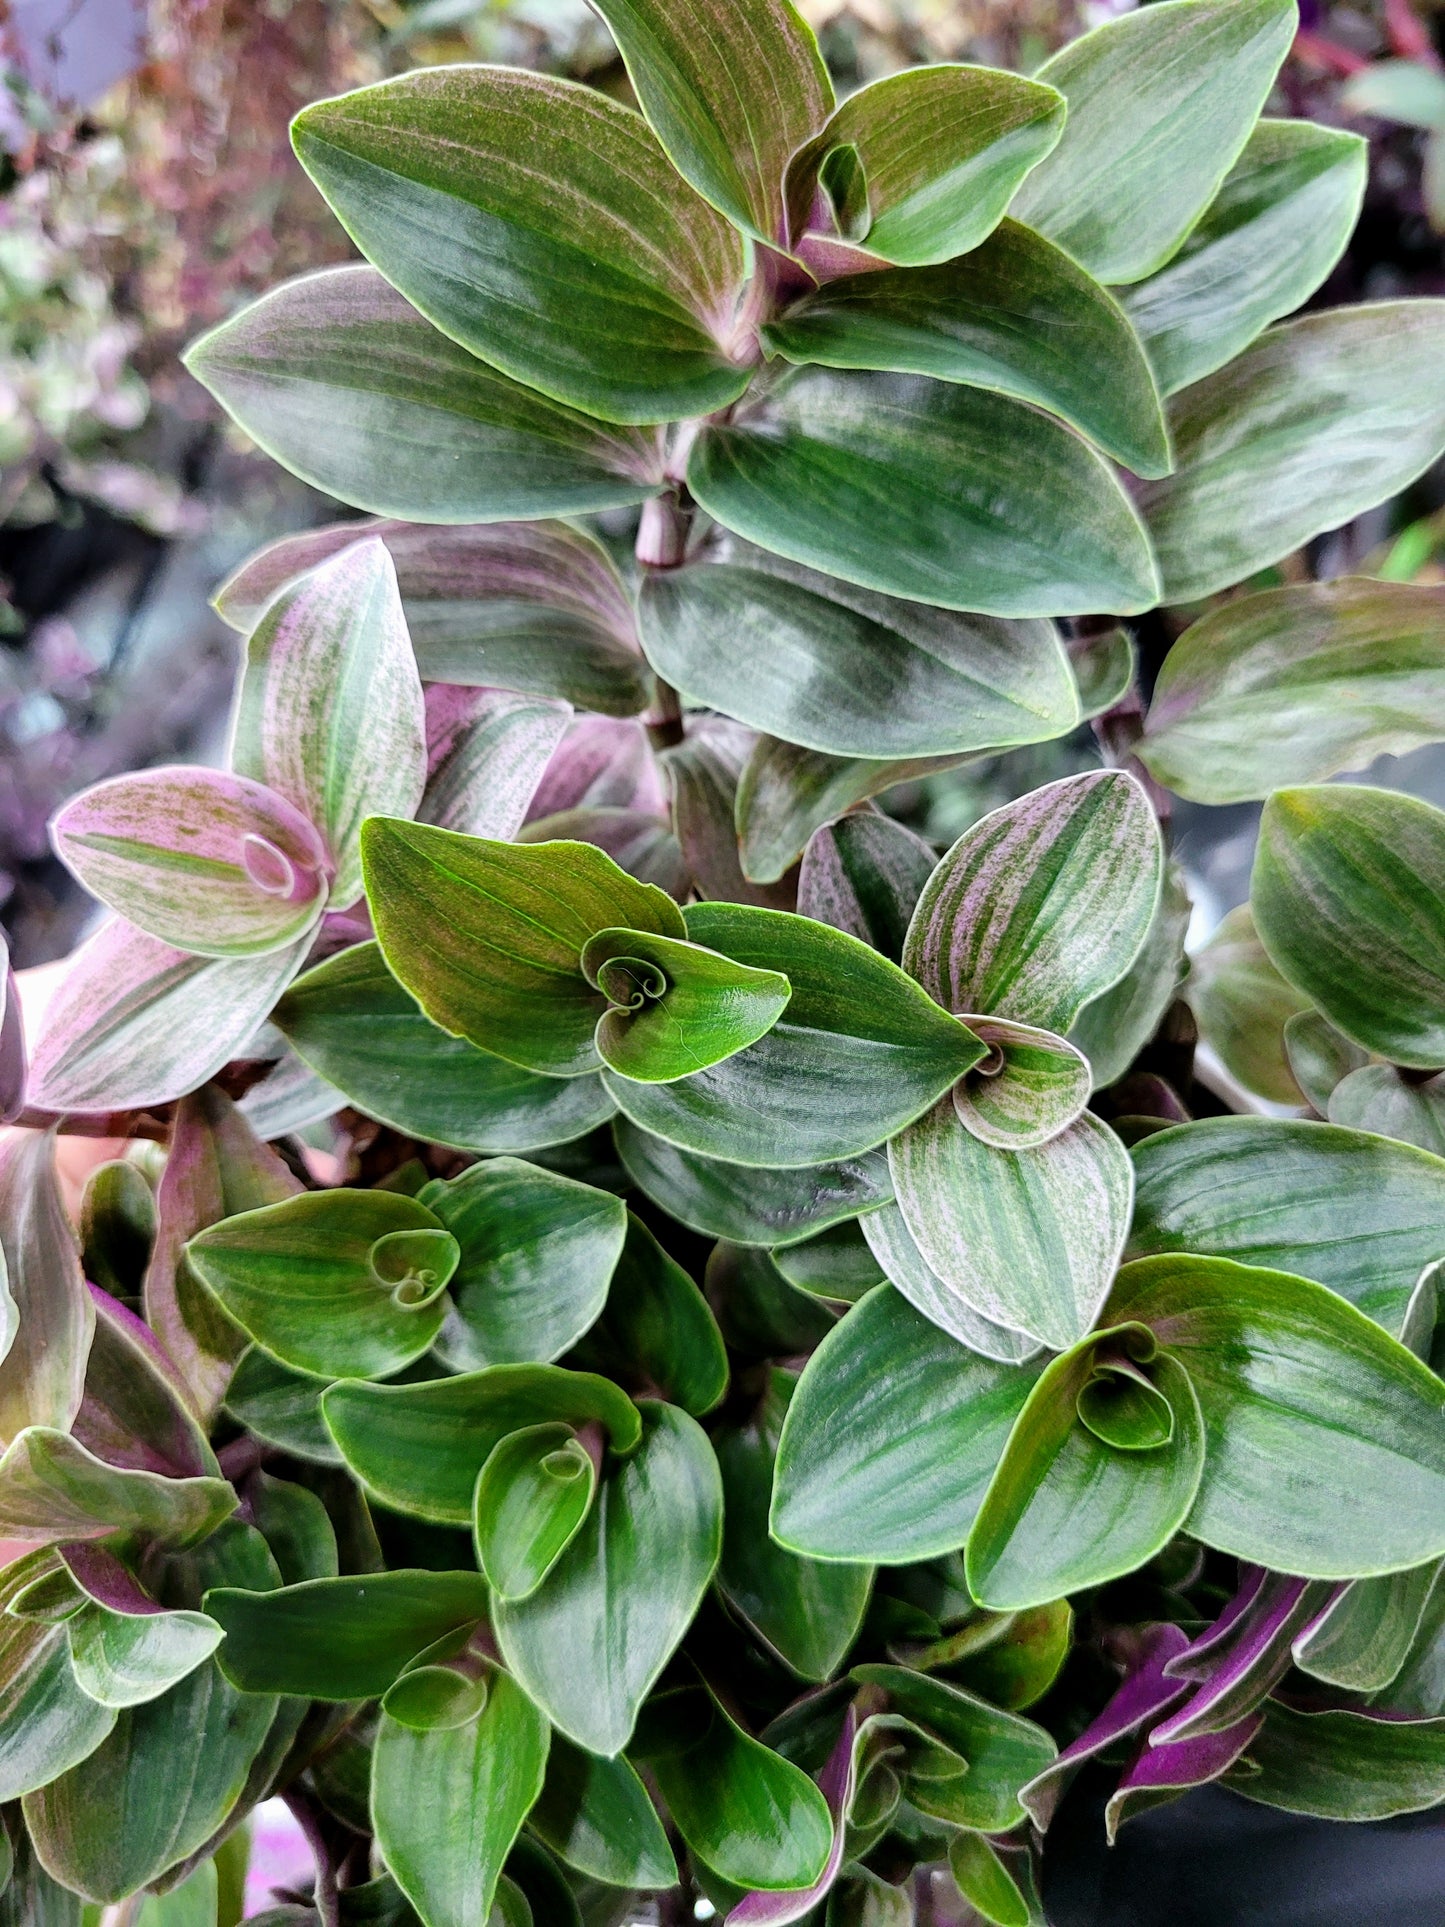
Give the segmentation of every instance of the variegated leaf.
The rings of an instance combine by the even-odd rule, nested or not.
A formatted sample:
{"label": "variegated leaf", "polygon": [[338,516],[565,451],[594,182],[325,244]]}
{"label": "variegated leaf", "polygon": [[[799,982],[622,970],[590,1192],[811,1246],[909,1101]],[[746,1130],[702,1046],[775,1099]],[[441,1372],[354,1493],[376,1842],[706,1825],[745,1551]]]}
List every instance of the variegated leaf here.
{"label": "variegated leaf", "polygon": [[525,820],[540,781],[567,728],[572,711],[568,704],[495,690],[438,683],[427,688],[426,703],[429,772],[418,815],[420,821],[467,834],[506,840],[513,838]]}
{"label": "variegated leaf", "polygon": [[57,1181],[53,1135],[38,1133],[15,1135],[0,1159],[0,1442],[8,1443],[27,1426],[40,1425],[67,1431],[80,1407],[96,1317],[84,1280],[75,1235],[66,1216]]}

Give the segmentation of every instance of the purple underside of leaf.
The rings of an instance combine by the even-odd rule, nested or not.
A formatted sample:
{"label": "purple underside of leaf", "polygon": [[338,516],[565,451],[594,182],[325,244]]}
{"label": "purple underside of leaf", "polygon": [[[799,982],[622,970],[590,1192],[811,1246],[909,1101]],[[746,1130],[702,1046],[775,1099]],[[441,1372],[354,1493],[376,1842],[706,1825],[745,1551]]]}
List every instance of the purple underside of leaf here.
{"label": "purple underside of leaf", "polygon": [[1232,1640],[1235,1627],[1259,1597],[1271,1576],[1265,1567],[1241,1563],[1238,1589],[1208,1631],[1189,1643],[1177,1656],[1167,1662],[1165,1670],[1168,1677],[1194,1681],[1207,1679],[1221,1647]]}
{"label": "purple underside of leaf", "polygon": [[1261,1586],[1250,1575],[1246,1605],[1231,1617],[1226,1637],[1219,1639],[1217,1626],[1203,1660],[1193,1645],[1165,1668],[1167,1678],[1199,1680],[1197,1688],[1150,1736],[1151,1746],[1181,1744],[1232,1725],[1230,1699],[1243,1691],[1260,1701],[1291,1667],[1293,1642],[1324,1613],[1341,1588],[1269,1573]]}
{"label": "purple underside of leaf", "polygon": [[162,1613],[164,1609],[146,1593],[128,1569],[111,1549],[95,1543],[83,1541],[60,1546],[60,1555],[83,1590],[110,1611],[129,1616],[150,1616]]}
{"label": "purple underside of leaf", "polygon": [[1264,1723],[1263,1711],[1255,1711],[1226,1729],[1171,1744],[1154,1745],[1152,1737],[1122,1777],[1106,1809],[1106,1827],[1111,1840],[1127,1810],[1131,1794],[1190,1788],[1214,1780],[1239,1758]]}
{"label": "purple underside of leaf", "polygon": [[568,730],[544,772],[528,808],[527,821],[535,821],[568,810],[580,808],[615,808],[633,810],[661,817],[668,811],[663,777],[652,754],[643,727],[634,720],[590,715],[579,717]]}
{"label": "purple underside of leaf", "polygon": [[834,1841],[821,1876],[811,1887],[789,1891],[751,1892],[726,1915],[725,1927],[784,1927],[801,1919],[829,1893],[841,1872],[846,1844],[846,1821],[856,1785],[855,1743],[859,1721],[855,1704],[846,1709],[840,1736],[817,1780],[834,1822]]}

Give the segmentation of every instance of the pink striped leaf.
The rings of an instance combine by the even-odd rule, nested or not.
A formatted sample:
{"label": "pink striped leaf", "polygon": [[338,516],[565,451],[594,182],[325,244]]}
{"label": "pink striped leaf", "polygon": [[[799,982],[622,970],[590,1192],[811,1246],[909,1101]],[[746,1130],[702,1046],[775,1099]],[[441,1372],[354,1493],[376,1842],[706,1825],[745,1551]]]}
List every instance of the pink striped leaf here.
{"label": "pink striped leaf", "polygon": [[524,821],[538,786],[563,736],[572,712],[566,703],[490,689],[438,683],[425,691],[429,774],[417,819],[455,832],[503,840],[512,840]]}
{"label": "pink striped leaf", "polygon": [[14,1136],[0,1161],[0,1440],[7,1443],[26,1427],[39,1424],[68,1430],[80,1407],[95,1318],[84,1282],[77,1244],[60,1196],[55,1167],[55,1141],[51,1134],[32,1133]]}
{"label": "pink striped leaf", "polygon": [[23,1106],[27,1067],[27,1057],[21,1005],[15,976],[8,964],[8,952],[4,937],[0,933],[0,1125],[17,1115]]}
{"label": "pink striped leaf", "polygon": [[212,1477],[174,1477],[145,1470],[114,1467],[59,1430],[34,1425],[19,1433],[0,1458],[0,1535],[46,1545],[101,1539],[123,1531],[182,1545],[202,1540],[236,1509],[237,1495],[223,1479]]}
{"label": "pink striped leaf", "polygon": [[85,790],[64,804],[51,830],[57,852],[86,889],[150,936],[204,957],[255,957],[294,942],[317,922],[325,906],[332,866],[325,845],[305,813],[260,781],[203,768],[176,766],[122,775]]}
{"label": "pink striped leaf", "polygon": [[382,540],[372,535],[330,557],[280,593],[267,608],[251,635],[233,724],[231,762],[238,774],[266,783],[314,823],[327,841],[336,873],[331,895],[338,908],[352,904],[362,892],[359,841],[361,822],[372,814],[411,817],[421,801],[426,777],[426,729],[421,685],[390,554]]}
{"label": "pink striped leaf", "polygon": [[528,815],[529,821],[577,809],[623,809],[664,817],[668,806],[664,779],[642,724],[636,720],[587,713],[576,718],[552,758],[532,800]]}

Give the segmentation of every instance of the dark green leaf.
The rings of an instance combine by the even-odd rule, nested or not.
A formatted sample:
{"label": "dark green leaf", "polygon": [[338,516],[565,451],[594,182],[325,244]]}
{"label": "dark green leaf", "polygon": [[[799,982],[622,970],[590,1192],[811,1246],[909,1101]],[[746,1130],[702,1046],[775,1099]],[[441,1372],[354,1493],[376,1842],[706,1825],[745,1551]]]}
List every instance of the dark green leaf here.
{"label": "dark green leaf", "polygon": [[268,454],[319,489],[373,513],[444,524],[581,513],[644,501],[661,488],[661,454],[655,433],[608,426],[524,388],[441,335],[369,266],[333,269],[285,283],[192,345],[185,364]]}
{"label": "dark green leaf", "polygon": [[900,960],[909,919],[936,861],[933,847],[899,823],[879,813],[859,811],[816,831],[809,840],[799,872],[798,912],[857,937],[896,963]]}
{"label": "dark green leaf", "polygon": [[80,1237],[84,1277],[117,1299],[138,1297],[155,1238],[156,1224],[154,1191],[139,1168],[126,1158],[109,1160],[90,1173],[81,1198]]}
{"label": "dark green leaf", "polygon": [[1201,1037],[1215,1051],[1226,1070],[1246,1088],[1280,1104],[1298,1104],[1301,1094],[1292,1073],[1285,1043],[1286,1025],[1311,1008],[1309,1000],[1280,974],[1260,940],[1250,906],[1245,903],[1228,912],[1206,944],[1194,953],[1183,993],[1196,1018]]}
{"label": "dark green leaf", "polygon": [[946,1682],[893,1665],[866,1665],[855,1668],[852,1676],[860,1685],[882,1689],[891,1711],[917,1723],[966,1763],[966,1773],[930,1788],[916,1775],[910,1775],[909,1798],[921,1809],[960,1825],[991,1833],[1009,1831],[1025,1817],[1017,1798],[1018,1789],[1044,1769],[1055,1756],[1054,1742],[1041,1727],[1017,1715],[1000,1710]]}
{"label": "dark green leaf", "polygon": [[706,1290],[730,1349],[745,1356],[760,1358],[794,1357],[811,1351],[834,1326],[836,1312],[789,1283],[770,1253],[756,1248],[732,1246],[722,1241],[715,1246],[707,1264]]}
{"label": "dark green leaf", "polygon": [[998,1363],[966,1350],[916,1311],[889,1286],[868,1294],[823,1341],[805,1369],[787,1413],[779,1443],[771,1528],[780,1544],[801,1554],[847,1562],[909,1562],[953,1550],[963,1544],[1011,1428],[1041,1367]]}
{"label": "dark green leaf", "polygon": [[265,1442],[295,1456],[320,1464],[339,1465],[342,1461],[322,1419],[320,1401],[330,1379],[297,1372],[275,1360],[257,1346],[251,1346],[239,1361],[227,1392],[226,1408],[243,1427]]}
{"label": "dark green leaf", "polygon": [[661,1823],[644,1786],[629,1762],[621,1756],[605,1759],[576,1747],[559,1735],[553,1737],[543,1789],[529,1816],[529,1826],[569,1867],[615,1887],[657,1890],[673,1886],[678,1878],[676,1862]]}
{"label": "dark green leaf", "polygon": [[855,1219],[834,1225],[806,1239],[771,1252],[773,1264],[796,1289],[833,1303],[851,1304],[887,1278],[867,1239],[859,1221]]}
{"label": "dark green leaf", "polygon": [[688,484],[704,507],[730,530],[774,552],[887,594],[1002,616],[1046,616],[1104,610],[1126,613],[1150,607],[1158,596],[1154,565],[1143,529],[1112,471],[1090,447],[1052,419],[997,394],[920,377],[804,369],[783,380],[757,408],[700,434],[689,461]]}
{"label": "dark green leaf", "polygon": [[961,1893],[976,1913],[996,1927],[1031,1927],[1034,1917],[1026,1897],[1016,1885],[1006,1867],[990,1843],[979,1833],[959,1832],[949,1845],[949,1869]]}
{"label": "dark green leaf", "polygon": [[597,1477],[596,1463],[570,1426],[546,1423],[511,1434],[494,1448],[479,1476],[475,1501],[474,1534],[480,1568],[498,1599],[522,1599],[536,1590],[582,1525],[593,1500]]}
{"label": "dark green leaf", "polygon": [[725,1060],[763,1037],[786,1008],[791,992],[787,978],[776,971],[752,968],[701,947],[644,932],[608,928],[593,935],[582,952],[582,971],[609,1002],[596,1027],[597,1052],[612,1071],[645,1084],[671,1082]]}
{"label": "dark green leaf", "polygon": [[181,1610],[122,1614],[92,1600],[66,1622],[72,1670],[81,1689],[100,1704],[119,1709],[152,1701],[202,1664],[222,1641],[221,1628],[205,1614]]}
{"label": "dark green leaf", "polygon": [[1227,1781],[1235,1790],[1272,1807],[1334,1820],[1378,1820],[1435,1806],[1445,1795],[1445,1719],[1410,1721],[1376,1718],[1344,1709],[1312,1713],[1271,1701],[1264,1725],[1248,1747],[1247,1761]]}
{"label": "dark green leaf", "polygon": [[711,1411],[722,1398],[728,1383],[728,1363],[722,1338],[708,1304],[690,1276],[665,1252],[641,1220],[628,1212],[625,1242],[608,1288],[606,1307],[572,1356],[574,1362],[642,1391],[657,1392],[695,1416]]}

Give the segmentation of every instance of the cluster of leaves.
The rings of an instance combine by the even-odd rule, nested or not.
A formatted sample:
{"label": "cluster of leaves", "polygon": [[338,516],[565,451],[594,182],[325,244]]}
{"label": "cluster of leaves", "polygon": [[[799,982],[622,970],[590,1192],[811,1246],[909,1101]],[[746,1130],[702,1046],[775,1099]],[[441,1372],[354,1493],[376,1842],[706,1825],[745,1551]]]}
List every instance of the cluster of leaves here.
{"label": "cluster of leaves", "polygon": [[[272,1789],[307,1816],[319,1878],[287,1921],[620,1922],[650,1893],[707,1900],[735,1925],[1040,1918],[1038,1865],[1054,1806],[1082,1759],[1120,1764],[1107,1824],[1211,1778],[1303,1813],[1372,1818],[1445,1798],[1445,1157],[1445,813],[1326,776],[1445,733],[1443,592],[1371,579],[1273,588],[1221,600],[1184,632],[1144,713],[1122,617],[1220,591],[1402,486],[1445,447],[1445,303],[1386,303],[1275,324],[1320,285],[1355,219],[1364,157],[1354,137],[1259,115],[1295,24],[1283,0],[1169,0],[1077,40],[1032,80],[977,67],[918,68],[835,102],[812,40],[784,0],[601,0],[644,113],[567,83],[485,66],[424,72],[305,110],[297,152],[372,263],[291,282],[197,344],[190,366],[282,461],[381,519],[288,538],[240,569],[218,606],[247,639],[226,770],[154,769],[85,791],[55,821],[56,850],[114,915],[74,960],[37,1037],[24,1121],[166,1141],[155,1196],[133,1163],[103,1167],[87,1193],[78,1254],[39,1134],[3,1165],[0,1532],[36,1547],[4,1576],[0,1789],[18,1870],[58,1908],[181,1886]],[[1203,802],[1268,796],[1250,923],[1184,987],[1211,1039],[1278,1030],[1309,1116],[1198,1116],[1179,993],[1189,906],[1155,807],[1167,790]],[[1013,799],[938,853],[869,802],[910,774],[1065,735],[1100,712],[1112,762]],[[339,1113],[367,1126],[345,1185],[318,1183],[295,1134]],[[23,1066],[11,1022],[5,1096],[18,1105]]]}

